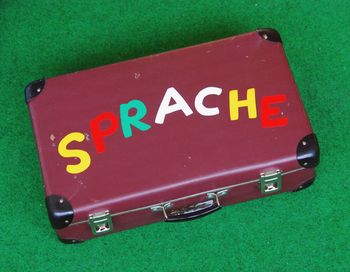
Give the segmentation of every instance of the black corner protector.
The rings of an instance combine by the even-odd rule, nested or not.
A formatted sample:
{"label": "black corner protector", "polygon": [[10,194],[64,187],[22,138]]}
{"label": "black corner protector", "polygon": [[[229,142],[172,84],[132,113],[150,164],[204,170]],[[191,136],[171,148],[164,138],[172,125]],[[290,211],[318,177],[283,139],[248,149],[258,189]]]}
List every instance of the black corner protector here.
{"label": "black corner protector", "polygon": [[80,240],[74,239],[63,239],[59,237],[58,238],[62,243],[67,244],[75,244],[82,243],[85,242]]}
{"label": "black corner protector", "polygon": [[57,195],[51,195],[46,197],[46,206],[48,211],[48,215],[52,226],[56,229],[61,229],[66,227],[72,222],[74,215],[73,209],[71,205],[68,201],[68,200],[61,196]]}
{"label": "black corner protector", "polygon": [[315,177],[307,181],[300,185],[299,186],[298,188],[293,191],[293,192],[297,192],[305,189],[311,186],[311,184],[312,186],[315,180]]}
{"label": "black corner protector", "polygon": [[313,168],[317,166],[319,164],[320,160],[320,151],[316,135],[314,134],[309,134],[300,140],[297,147],[297,159],[300,165],[305,168]]}
{"label": "black corner protector", "polygon": [[43,91],[45,84],[45,79],[38,79],[40,80],[36,80],[28,84],[25,88],[25,102],[27,103],[33,98],[38,95]]}
{"label": "black corner protector", "polygon": [[256,29],[256,31],[264,40],[268,40],[272,42],[277,42],[282,43],[282,39],[281,39],[280,35],[277,30],[270,28],[258,28],[260,29]]}

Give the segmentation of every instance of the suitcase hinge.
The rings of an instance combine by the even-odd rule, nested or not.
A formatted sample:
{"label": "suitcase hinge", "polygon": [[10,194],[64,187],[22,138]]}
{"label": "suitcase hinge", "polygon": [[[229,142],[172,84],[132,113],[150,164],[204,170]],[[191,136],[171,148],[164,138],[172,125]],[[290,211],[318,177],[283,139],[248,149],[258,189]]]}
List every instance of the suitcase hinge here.
{"label": "suitcase hinge", "polygon": [[260,190],[262,194],[267,194],[280,191],[282,187],[282,171],[278,169],[278,170],[271,171],[265,172],[260,174],[259,184]]}
{"label": "suitcase hinge", "polygon": [[89,215],[89,224],[94,235],[97,235],[108,232],[111,232],[113,228],[113,224],[111,218],[111,216],[108,210],[105,211],[92,214]]}

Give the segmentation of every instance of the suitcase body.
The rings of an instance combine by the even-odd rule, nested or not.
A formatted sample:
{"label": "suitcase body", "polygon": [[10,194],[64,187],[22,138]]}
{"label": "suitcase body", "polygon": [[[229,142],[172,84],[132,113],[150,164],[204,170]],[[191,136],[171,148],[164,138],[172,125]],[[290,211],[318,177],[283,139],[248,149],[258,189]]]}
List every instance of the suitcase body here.
{"label": "suitcase body", "polygon": [[306,114],[285,55],[279,34],[271,29],[261,29],[254,32],[186,48],[48,79],[34,81],[26,87],[25,94],[30,112],[38,149],[46,196],[46,203],[50,220],[60,239],[65,242],[78,242],[106,234],[160,221],[175,222],[190,220],[212,213],[227,205],[284,192],[299,190],[311,184],[315,176],[314,169],[319,161],[319,148]]}

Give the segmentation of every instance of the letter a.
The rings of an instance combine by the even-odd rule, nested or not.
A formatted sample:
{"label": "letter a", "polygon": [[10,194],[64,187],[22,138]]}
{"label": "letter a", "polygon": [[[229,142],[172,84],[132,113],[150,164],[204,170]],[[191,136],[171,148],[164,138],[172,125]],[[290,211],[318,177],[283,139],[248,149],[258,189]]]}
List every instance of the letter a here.
{"label": "letter a", "polygon": [[[168,88],[164,96],[159,108],[155,119],[155,123],[159,124],[163,124],[164,122],[165,116],[170,113],[181,110],[187,116],[191,115],[193,112],[187,103],[184,99],[177,91],[175,88],[171,87],[172,88]],[[172,97],[175,102],[175,104],[169,105]]]}

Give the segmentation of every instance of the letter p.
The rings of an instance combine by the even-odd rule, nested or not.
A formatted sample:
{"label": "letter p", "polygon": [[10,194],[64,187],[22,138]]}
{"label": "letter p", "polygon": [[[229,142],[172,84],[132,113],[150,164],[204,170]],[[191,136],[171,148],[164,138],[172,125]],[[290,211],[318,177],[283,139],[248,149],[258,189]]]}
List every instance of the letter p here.
{"label": "letter p", "polygon": [[[97,116],[95,119],[91,120],[90,125],[92,136],[95,146],[97,152],[99,153],[103,153],[106,149],[104,138],[113,134],[117,129],[119,125],[119,123],[117,117],[114,113],[110,112],[106,112]],[[107,121],[108,123],[109,121],[109,126],[103,129],[102,127],[102,123]]]}

